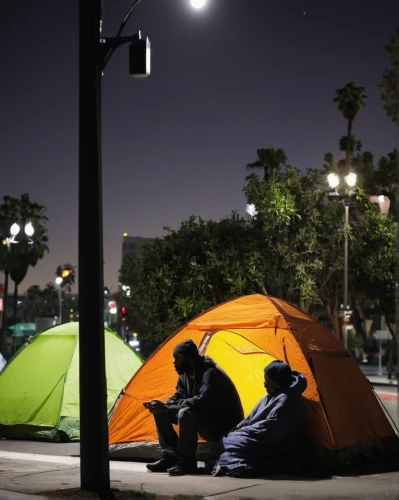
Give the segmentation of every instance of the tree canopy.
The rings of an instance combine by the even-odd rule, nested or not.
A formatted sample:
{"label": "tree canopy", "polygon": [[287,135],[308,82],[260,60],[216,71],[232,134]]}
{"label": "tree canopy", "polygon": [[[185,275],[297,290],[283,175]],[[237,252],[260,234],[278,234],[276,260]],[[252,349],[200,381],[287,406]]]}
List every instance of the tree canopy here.
{"label": "tree canopy", "polygon": [[387,115],[395,124],[399,126],[399,28],[398,28],[384,49],[385,56],[389,59],[390,65],[383,73],[382,80],[380,84],[382,105]]}
{"label": "tree canopy", "polygon": [[[328,152],[319,168],[301,171],[290,165],[285,149],[272,147],[260,148],[256,151],[256,159],[245,167],[255,172],[248,175],[243,189],[249,204],[255,208],[246,219],[235,213],[219,221],[208,221],[192,216],[176,230],[169,229],[166,236],[144,246],[138,256],[126,255],[120,271],[120,282],[129,287],[131,297],[125,297],[130,327],[139,332],[142,342],[158,343],[187,321],[209,307],[243,294],[259,293],[273,295],[297,304],[311,313],[318,304],[327,311],[332,323],[335,335],[340,336],[341,330],[340,309],[343,296],[344,242],[347,235],[349,242],[349,299],[352,307],[366,316],[374,311],[385,314],[389,328],[393,331],[396,262],[395,247],[398,151],[393,151],[376,161],[372,153],[364,150],[361,142],[352,133],[354,120],[367,101],[366,88],[349,81],[344,87],[337,89],[333,100],[347,122],[347,133],[337,141],[346,158],[337,160]],[[383,104],[389,116],[398,124],[399,29],[385,50],[393,66],[385,72],[381,86]],[[358,183],[355,189],[338,189],[339,197],[328,197],[327,173],[347,174],[356,171]],[[391,200],[390,214],[381,215],[378,204],[370,203],[370,196],[387,196]],[[349,224],[345,224],[344,203],[350,201]]]}
{"label": "tree canopy", "polygon": [[153,342],[162,340],[187,321],[207,308],[240,295],[258,293],[273,295],[298,304],[309,312],[315,304],[322,304],[329,313],[336,335],[340,333],[339,310],[343,293],[343,241],[346,230],[350,236],[350,295],[368,310],[375,309],[386,312],[392,303],[384,298],[393,293],[392,288],[395,264],[394,238],[395,222],[393,216],[381,216],[378,206],[371,204],[364,189],[358,188],[352,200],[350,226],[345,228],[342,202],[328,200],[325,169],[314,169],[303,172],[286,165],[267,180],[254,174],[248,176],[244,191],[249,202],[256,205],[257,215],[246,220],[235,213],[218,222],[191,217],[176,230],[169,229],[165,237],[145,246],[139,256],[128,255],[124,260],[120,274],[120,281],[131,288],[131,297],[126,297],[130,326]]}

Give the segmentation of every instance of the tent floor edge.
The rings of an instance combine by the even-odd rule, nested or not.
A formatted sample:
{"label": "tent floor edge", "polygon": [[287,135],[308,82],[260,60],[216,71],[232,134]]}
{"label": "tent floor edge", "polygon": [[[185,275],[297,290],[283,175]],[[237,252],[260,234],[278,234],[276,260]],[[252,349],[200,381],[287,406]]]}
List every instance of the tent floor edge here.
{"label": "tent floor edge", "polygon": [[[158,441],[140,441],[136,442],[128,442],[112,444],[109,445],[109,456],[111,460],[128,460],[141,461],[156,460],[161,458],[162,454]],[[197,461],[205,461],[214,455],[217,445],[216,443],[206,442],[198,443],[197,454]]]}
{"label": "tent floor edge", "polygon": [[20,440],[39,441],[61,443],[69,442],[70,441],[67,435],[63,431],[59,431],[57,428],[48,426],[41,426],[25,424],[8,425],[0,424],[0,438],[3,438],[13,440]]}
{"label": "tent floor edge", "polygon": [[309,470],[322,473],[342,475],[350,471],[350,475],[359,475],[376,474],[376,468],[381,469],[381,473],[399,469],[399,439],[396,434],[383,438],[377,438],[367,441],[339,450],[331,450],[313,447],[308,449],[309,457]]}

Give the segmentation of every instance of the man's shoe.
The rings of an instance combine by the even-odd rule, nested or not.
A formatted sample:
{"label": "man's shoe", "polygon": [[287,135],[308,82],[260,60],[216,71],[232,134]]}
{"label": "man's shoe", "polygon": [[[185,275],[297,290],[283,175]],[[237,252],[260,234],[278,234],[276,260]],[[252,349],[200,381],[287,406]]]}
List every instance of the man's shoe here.
{"label": "man's shoe", "polygon": [[146,465],[147,469],[151,472],[155,472],[160,473],[167,472],[169,468],[173,467],[176,463],[177,460],[175,456],[169,455],[171,456],[164,456],[159,460],[153,463],[150,463]]}
{"label": "man's shoe", "polygon": [[224,476],[224,474],[222,470],[221,466],[216,463],[211,473],[212,476],[215,477]]}
{"label": "man's shoe", "polygon": [[189,474],[196,474],[198,471],[196,462],[191,462],[179,461],[176,465],[170,468],[168,468],[167,473],[168,471],[169,475],[178,476]]}

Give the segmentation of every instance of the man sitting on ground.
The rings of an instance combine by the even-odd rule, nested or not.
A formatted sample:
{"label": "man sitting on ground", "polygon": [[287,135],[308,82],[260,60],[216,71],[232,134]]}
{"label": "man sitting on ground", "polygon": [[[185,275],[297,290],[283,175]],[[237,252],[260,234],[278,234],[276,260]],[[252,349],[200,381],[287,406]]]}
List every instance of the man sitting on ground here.
{"label": "man sitting on ground", "polygon": [[287,364],[280,360],[275,360],[264,368],[264,384],[267,394],[254,408],[247,418],[240,422],[235,429],[222,439],[222,451],[217,459],[211,475],[226,475],[234,477],[253,477],[276,473],[295,474],[302,472],[306,465],[306,450],[304,437],[306,417],[306,410],[302,395],[307,386],[306,378],[300,373],[292,370]]}
{"label": "man sitting on ground", "polygon": [[[147,469],[152,472],[167,472],[172,475],[179,475],[197,472],[197,463],[196,454],[198,442],[198,434],[207,441],[217,441],[243,418],[243,411],[239,396],[233,383],[221,368],[211,358],[200,356],[197,347],[192,340],[187,340],[177,345],[173,352],[175,370],[179,375],[175,394],[165,402],[154,400],[144,404],[154,416],[160,446],[163,454],[161,459],[154,463],[147,464]],[[179,436],[175,431],[172,424],[177,424],[179,429]]]}

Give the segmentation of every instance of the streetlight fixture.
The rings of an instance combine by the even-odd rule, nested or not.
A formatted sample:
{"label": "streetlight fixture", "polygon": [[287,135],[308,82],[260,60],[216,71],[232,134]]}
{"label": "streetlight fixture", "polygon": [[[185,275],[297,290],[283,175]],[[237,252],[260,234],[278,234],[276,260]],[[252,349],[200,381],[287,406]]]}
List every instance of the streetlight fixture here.
{"label": "streetlight fixture", "polygon": [[10,230],[10,234],[15,237],[20,231],[20,227],[17,223],[13,223],[11,226]]}
{"label": "streetlight fixture", "polygon": [[133,339],[128,342],[130,346],[136,350],[136,351],[140,351],[140,343],[138,339],[138,335],[137,333],[133,333]]}
{"label": "streetlight fixture", "polygon": [[122,290],[127,297],[130,297],[131,295],[131,287],[127,285],[122,285]]}
{"label": "streetlight fixture", "polygon": [[256,208],[255,204],[247,204],[246,207],[246,212],[250,217],[255,218],[258,213],[257,209]]}
{"label": "streetlight fixture", "polygon": [[[356,187],[357,177],[355,173],[351,172],[344,177],[346,185],[345,190],[346,194],[343,198],[345,210],[345,221],[344,244],[344,277],[343,306],[343,335],[344,345],[347,350],[348,347],[348,340],[347,323],[349,320],[350,310],[348,298],[348,233],[347,229],[349,225],[349,216],[350,196],[352,193],[349,189]],[[334,191],[329,195],[334,196],[340,196],[336,189],[340,185],[341,181],[340,177],[337,174],[331,173],[327,176],[329,187]]]}
{"label": "streetlight fixture", "polygon": [[29,222],[25,224],[24,230],[25,234],[29,237],[32,237],[34,233],[34,228],[31,222]]}
{"label": "streetlight fixture", "polygon": [[58,319],[58,324],[61,324],[62,320],[62,292],[61,287],[63,280],[63,278],[61,277],[57,277],[55,280],[58,290],[58,304],[59,308]]}
{"label": "streetlight fixture", "polygon": [[[3,311],[1,321],[2,338],[0,342],[3,352],[6,350],[7,338],[8,318],[7,314],[8,306],[8,271],[6,268],[5,277],[5,283],[3,301]],[[10,227],[8,236],[3,239],[3,244],[7,246],[7,252],[10,252],[12,244],[16,244],[20,242],[16,238],[21,231],[20,225],[15,221]],[[35,231],[32,223],[29,220],[24,226],[24,232],[28,240],[29,245],[33,243],[32,237]],[[14,324],[16,323],[17,311],[17,304],[14,298],[13,311]]]}
{"label": "streetlight fixture", "polygon": [[[5,245],[6,243],[8,249],[10,249],[11,245],[11,244],[18,243],[17,239],[16,241],[16,236],[20,233],[21,229],[20,225],[15,222],[11,225],[10,230],[10,237],[5,238]],[[31,239],[30,239],[34,234],[35,231],[33,226],[31,222],[27,222],[24,226],[24,232],[27,237],[28,237],[28,243],[32,243]]]}
{"label": "streetlight fixture", "polygon": [[[80,373],[80,462],[81,489],[93,490],[101,494],[107,494],[110,490],[110,477],[108,451],[108,434],[103,305],[104,300],[102,187],[101,114],[101,78],[106,65],[117,48],[127,43],[130,44],[129,55],[129,72],[135,77],[145,77],[150,75],[150,48],[148,39],[142,39],[140,32],[131,36],[120,36],[134,9],[142,0],[135,0],[125,16],[115,38],[103,38],[102,33],[103,16],[102,11],[103,0],[79,0],[79,186],[78,249],[79,279],[78,286],[80,305],[79,325]],[[205,5],[204,1],[196,0],[194,7],[199,8]],[[87,371],[87,362],[90,358],[91,369]]]}
{"label": "streetlight fixture", "polygon": [[377,195],[373,195],[369,197],[369,201],[374,204],[378,204],[379,205],[380,213],[383,215],[387,215],[389,212],[390,205],[390,201],[389,197],[383,195],[375,196]]}
{"label": "streetlight fixture", "polygon": [[193,8],[198,9],[202,9],[206,4],[206,0],[191,0],[191,4]]}

